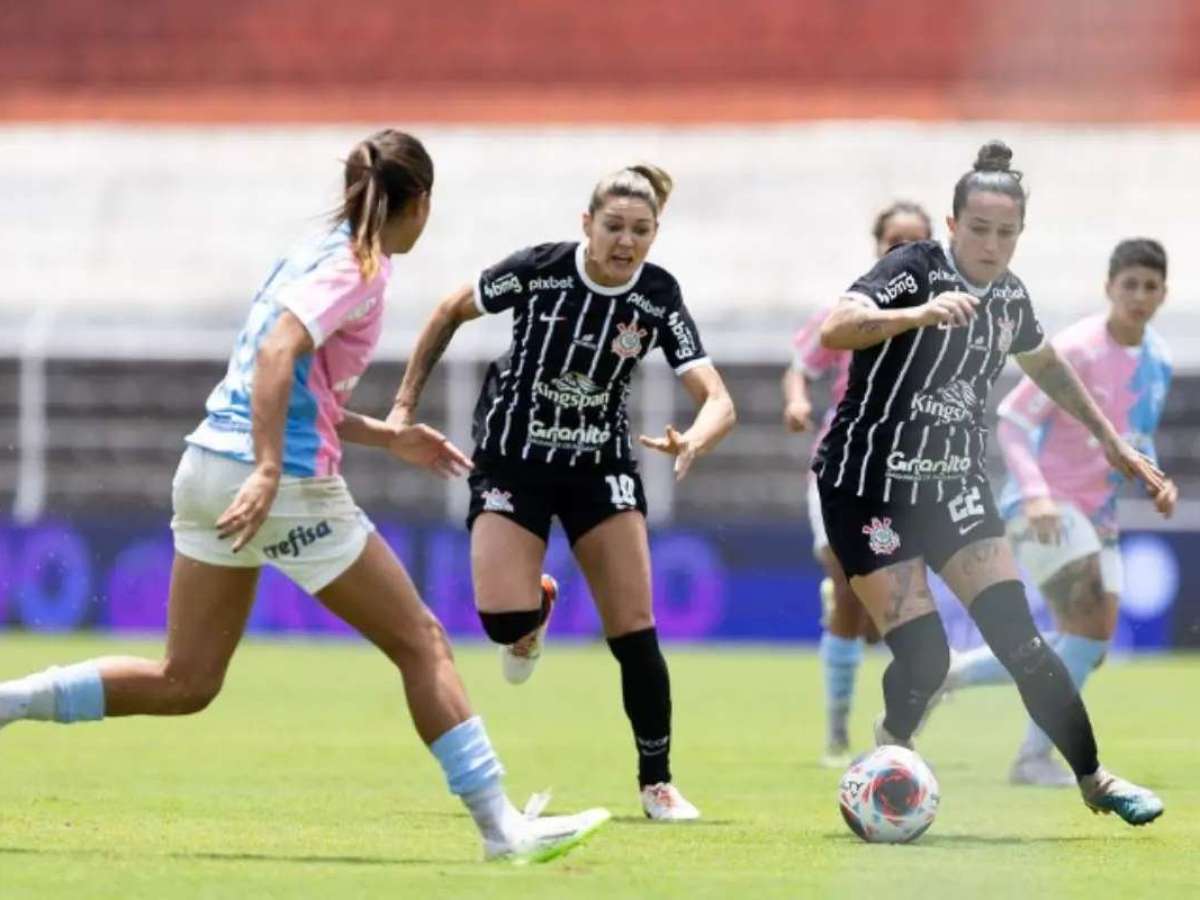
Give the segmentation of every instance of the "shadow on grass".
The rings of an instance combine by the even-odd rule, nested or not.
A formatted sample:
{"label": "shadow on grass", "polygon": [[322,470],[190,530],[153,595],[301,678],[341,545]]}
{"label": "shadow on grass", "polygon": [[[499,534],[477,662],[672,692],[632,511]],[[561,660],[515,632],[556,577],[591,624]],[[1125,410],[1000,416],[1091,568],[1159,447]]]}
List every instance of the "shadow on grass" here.
{"label": "shadow on grass", "polygon": [[627,815],[625,816],[613,816],[611,820],[614,823],[649,826],[661,828],[665,827],[676,828],[723,827],[738,824],[734,819],[720,819],[704,818],[692,821],[669,823],[658,822],[643,816]]}
{"label": "shadow on grass", "polygon": [[[165,854],[166,858],[182,860],[228,862],[254,862],[375,866],[450,865],[470,865],[473,861],[460,858],[427,859],[361,856],[335,856],[252,853],[193,852]],[[6,847],[0,846],[0,855],[61,856],[102,856],[109,857],[127,855],[116,853],[107,849]],[[135,854],[150,857],[158,854]]]}
{"label": "shadow on grass", "polygon": [[[928,834],[905,846],[917,848],[926,847],[980,847],[1034,845],[1075,844],[1093,843],[1098,839],[1090,836],[1067,835],[1061,836],[997,835],[948,835]],[[847,832],[826,832],[825,837],[833,842],[860,844],[868,843]]]}

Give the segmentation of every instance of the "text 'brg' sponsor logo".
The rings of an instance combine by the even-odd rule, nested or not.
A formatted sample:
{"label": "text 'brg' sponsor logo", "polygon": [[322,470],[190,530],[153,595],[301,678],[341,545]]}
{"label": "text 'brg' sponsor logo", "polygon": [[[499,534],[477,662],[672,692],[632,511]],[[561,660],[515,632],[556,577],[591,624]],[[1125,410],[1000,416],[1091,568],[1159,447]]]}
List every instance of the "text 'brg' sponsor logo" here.
{"label": "text 'brg' sponsor logo", "polygon": [[494,279],[482,286],[483,293],[491,300],[511,292],[522,293],[522,288],[520,280],[516,274],[509,272]]}
{"label": "text 'brg' sponsor logo", "polygon": [[874,292],[874,296],[878,305],[885,306],[893,302],[897,297],[907,294],[917,294],[919,290],[918,283],[911,272],[904,271],[887,282],[883,288]]}
{"label": "text 'brg' sponsor logo", "polygon": [[698,342],[693,331],[680,313],[675,310],[668,318],[668,326],[676,341],[678,359],[683,360],[689,359],[697,354]]}
{"label": "text 'brg' sponsor logo", "polygon": [[972,463],[970,457],[959,455],[950,455],[944,458],[932,459],[921,457],[909,457],[899,450],[890,452],[886,460],[888,478],[909,481],[934,481],[962,477],[970,473]]}

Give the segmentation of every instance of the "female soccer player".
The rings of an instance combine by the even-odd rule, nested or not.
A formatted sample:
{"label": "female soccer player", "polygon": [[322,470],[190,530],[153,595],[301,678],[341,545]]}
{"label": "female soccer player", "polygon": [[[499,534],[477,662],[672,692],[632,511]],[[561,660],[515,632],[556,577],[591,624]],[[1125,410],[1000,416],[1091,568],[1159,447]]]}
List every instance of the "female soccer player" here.
{"label": "female soccer player", "polygon": [[[1059,633],[1053,644],[1079,690],[1102,661],[1115,628],[1123,577],[1115,506],[1122,479],[1110,471],[1101,449],[1078,422],[1051,403],[1031,379],[1025,378],[1000,404],[998,438],[1011,476],[999,503],[1017,556],[1049,602]],[[1110,257],[1106,287],[1109,310],[1086,317],[1054,338],[1055,350],[1077,370],[1106,416],[1134,447],[1155,459],[1153,438],[1170,384],[1171,366],[1165,342],[1148,324],[1166,297],[1167,257],[1160,243],[1149,238],[1120,241]],[[1044,733],[1032,723],[1009,773],[1012,783],[1045,786],[1069,786],[1075,781],[1052,756],[1052,745]],[[948,689],[1007,681],[1007,673],[987,647],[954,657],[946,685]],[[1162,515],[1171,516],[1177,497],[1177,487],[1168,480],[1154,500]]]}
{"label": "female soccer player", "polygon": [[1007,269],[1024,225],[1026,198],[1019,173],[1010,170],[1011,151],[999,141],[983,146],[976,163],[955,185],[948,247],[922,241],[897,249],[854,283],[822,327],[822,342],[831,348],[854,350],[848,387],[814,463],[830,544],[894,655],[883,677],[885,713],[876,723],[876,742],[907,746],[931,695],[945,680],[950,652],[926,579],[927,562],[968,607],[986,642],[1013,677],[1028,711],[1070,763],[1087,805],[1095,811],[1116,812],[1130,824],[1143,824],[1161,815],[1163,804],[1152,792],[1111,775],[1099,766],[1096,742],[1084,705],[1061,659],[1048,647],[1032,621],[1011,548],[984,473],[987,429],[982,420],[988,392],[1010,353],[1045,394],[1084,425],[1117,471],[1143,481],[1157,498],[1171,490],[1161,472],[1123,439],[1089,395],[1071,366],[1045,341],[1024,284]]}
{"label": "female soccer player", "polygon": [[[852,592],[840,564],[830,548],[822,520],[815,476],[809,476],[807,506],[814,542],[813,551],[827,575],[820,586],[823,631],[819,649],[824,671],[827,715],[826,749],[820,764],[833,768],[844,768],[850,762],[848,722],[857,671],[862,659],[862,637],[878,640],[865,609]],[[809,318],[795,336],[793,363],[783,375],[784,423],[790,432],[801,433],[812,429],[812,407],[808,387],[809,381],[827,377],[831,378],[831,402],[814,442],[814,453],[831,421],[835,409],[845,390],[852,353],[820,346],[820,328],[833,307],[826,307]],[[932,238],[932,220],[923,208],[911,202],[896,201],[877,215],[872,231],[877,259],[901,244]]]}
{"label": "female soccer player", "polygon": [[501,646],[504,677],[517,684],[527,679],[540,656],[546,625],[557,591],[552,578],[540,576],[552,517],[558,516],[591,589],[611,651],[620,665],[624,707],[634,732],[643,812],[651,819],[669,821],[698,818],[699,812],[672,783],[669,765],[671,701],[667,665],[659,647],[653,616],[645,498],[630,442],[626,402],[633,368],[658,346],[700,409],[692,425],[682,433],[668,424],[664,437],[639,437],[641,445],[673,455],[676,479],[683,478],[696,458],[710,450],[734,425],[734,408],[720,376],[707,357],[676,280],[668,271],[646,261],[672,183],[667,175],[655,167],[637,165],[605,177],[596,185],[583,220],[584,242],[542,244],[515,252],[439,303],[418,340],[388,421],[399,427],[412,421],[426,378],[460,325],[483,315],[514,311],[510,353],[490,368],[475,413],[475,461],[468,518],[476,605],[486,634]]}
{"label": "female soccer player", "polygon": [[334,228],[277,262],[253,302],[223,380],[207,399],[208,416],[190,436],[173,485],[175,556],[170,587],[167,644],[163,660],[111,656],[49,670],[0,685],[0,725],[24,718],[67,723],[130,715],[176,715],[200,712],[216,697],[250,611],[261,565],[275,565],[380,648],[400,670],[415,728],[443,768],[450,790],[462,798],[479,829],[486,858],[521,862],[553,858],[575,845],[609,817],[599,809],[568,817],[528,819],[512,806],[501,787],[502,768],[478,716],[473,716],[443,628],[420,599],[404,568],[354,501],[338,471],[342,440],[383,448],[400,459],[446,476],[465,474],[471,463],[444,436],[424,425],[393,426],[343,409],[380,337],[385,287],[391,274],[391,255],[411,251],[427,223],[434,166],[420,141],[406,134],[386,129],[357,144],[346,163],[344,199]]}

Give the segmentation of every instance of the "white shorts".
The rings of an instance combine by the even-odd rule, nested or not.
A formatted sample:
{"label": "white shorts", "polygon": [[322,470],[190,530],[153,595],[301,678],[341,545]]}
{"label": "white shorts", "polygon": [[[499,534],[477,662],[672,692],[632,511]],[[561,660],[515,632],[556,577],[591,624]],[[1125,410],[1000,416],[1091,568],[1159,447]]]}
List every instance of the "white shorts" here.
{"label": "white shorts", "polygon": [[1058,502],[1062,525],[1062,538],[1058,544],[1044,544],[1037,541],[1026,517],[1021,514],[1008,522],[1008,531],[1018,560],[1038,585],[1044,585],[1064,566],[1090,555],[1098,553],[1103,587],[1106,592],[1119,596],[1123,587],[1123,565],[1119,546],[1116,540],[1101,540],[1094,523],[1075,505],[1065,502]]}
{"label": "white shorts", "polygon": [[814,555],[820,555],[823,550],[829,546],[829,542],[824,524],[821,505],[816,476],[811,473],[808,478],[806,500],[809,523],[813,536],[813,549]]}
{"label": "white shorts", "polygon": [[232,538],[221,540],[214,524],[234,498],[253,466],[192,445],[183,454],[173,481],[173,517],[174,547],[180,554],[210,565],[242,568],[275,567],[311,594],[329,585],[360,557],[374,525],[355,503],[341,475],[306,478],[284,475],[269,515],[252,540],[235,554],[231,551]]}

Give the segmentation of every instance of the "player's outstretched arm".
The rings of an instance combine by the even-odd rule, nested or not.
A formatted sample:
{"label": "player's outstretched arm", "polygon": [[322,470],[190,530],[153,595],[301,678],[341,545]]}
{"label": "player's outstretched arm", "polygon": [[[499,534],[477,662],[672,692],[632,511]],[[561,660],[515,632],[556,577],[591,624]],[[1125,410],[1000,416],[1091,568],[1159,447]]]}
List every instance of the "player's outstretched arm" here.
{"label": "player's outstretched arm", "polygon": [[1124,475],[1142,481],[1158,503],[1160,496],[1166,498],[1175,488],[1156,465],[1123,439],[1089,393],[1070,363],[1061,356],[1052,344],[1047,342],[1035,350],[1015,356],[1024,371],[1051,400],[1083,424],[1100,443],[1111,466]]}
{"label": "player's outstretched arm", "polygon": [[451,293],[437,304],[419,336],[410,358],[387,420],[388,425],[401,426],[412,424],[420,397],[429,375],[445,351],[458,327],[465,322],[478,318],[481,314],[474,301],[474,287],[468,284]]}
{"label": "player's outstretched arm", "polygon": [[805,374],[792,365],[785,370],[782,379],[782,387],[784,399],[783,421],[789,432],[804,433],[812,428],[812,407]]}
{"label": "player's outstretched arm", "polygon": [[736,423],[736,410],[724,383],[716,369],[710,365],[700,365],[685,372],[679,379],[698,406],[697,414],[691,426],[681,434],[671,425],[667,425],[664,437],[654,439],[641,434],[638,441],[646,447],[675,456],[674,472],[677,480],[681,480],[687,473],[696,457],[708,452],[727,435]]}
{"label": "player's outstretched arm", "polygon": [[469,458],[444,435],[432,427],[422,424],[395,426],[384,421],[362,414],[346,411],[343,420],[337,427],[339,437],[346,442],[384,449],[400,460],[429,470],[443,478],[457,477],[466,474],[473,466]]}
{"label": "player's outstretched arm", "polygon": [[946,292],[919,306],[883,310],[863,294],[847,294],[840,299],[821,327],[821,345],[829,349],[842,350],[856,350],[868,348],[912,329],[945,324],[952,327],[967,324],[976,313],[978,299],[969,294],[958,292]]}

